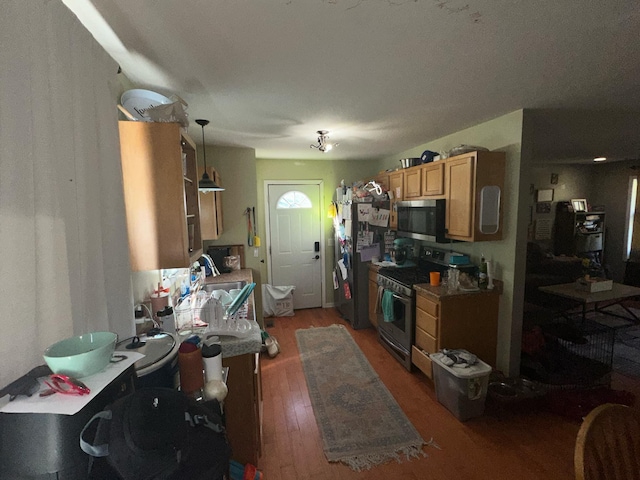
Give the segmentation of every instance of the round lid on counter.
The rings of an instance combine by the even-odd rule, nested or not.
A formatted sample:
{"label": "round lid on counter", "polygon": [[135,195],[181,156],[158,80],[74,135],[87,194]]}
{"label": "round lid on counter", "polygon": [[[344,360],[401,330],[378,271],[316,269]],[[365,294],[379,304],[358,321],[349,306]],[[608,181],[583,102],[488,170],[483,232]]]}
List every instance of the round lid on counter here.
{"label": "round lid on counter", "polygon": [[131,337],[118,343],[115,350],[122,350],[133,351],[144,354],[144,357],[135,362],[134,367],[139,377],[150,373],[163,366],[177,356],[179,344],[174,336],[168,333],[162,333],[155,336],[145,338],[143,342],[139,342],[140,347],[127,349],[127,345],[130,345],[137,337]]}

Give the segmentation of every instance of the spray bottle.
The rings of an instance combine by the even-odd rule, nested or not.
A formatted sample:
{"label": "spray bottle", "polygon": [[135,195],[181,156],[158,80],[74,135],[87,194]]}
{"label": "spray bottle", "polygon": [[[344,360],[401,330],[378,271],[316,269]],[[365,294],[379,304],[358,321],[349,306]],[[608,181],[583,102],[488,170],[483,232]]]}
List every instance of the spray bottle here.
{"label": "spray bottle", "polygon": [[478,287],[481,289],[487,289],[488,282],[487,267],[487,263],[485,259],[484,254],[482,254],[479,268],[478,283]]}

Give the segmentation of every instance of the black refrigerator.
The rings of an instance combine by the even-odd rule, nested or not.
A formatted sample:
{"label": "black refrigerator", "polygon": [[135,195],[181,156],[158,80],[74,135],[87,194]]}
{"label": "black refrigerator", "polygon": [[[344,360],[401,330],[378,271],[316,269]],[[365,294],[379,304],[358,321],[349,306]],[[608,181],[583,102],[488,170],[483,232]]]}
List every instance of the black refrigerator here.
{"label": "black refrigerator", "polygon": [[[371,327],[368,311],[368,276],[370,260],[363,261],[363,253],[358,250],[358,232],[371,232],[372,244],[379,244],[379,250],[378,257],[382,260],[385,252],[384,233],[388,231],[388,227],[375,226],[367,222],[358,222],[358,203],[347,202],[342,204],[342,211],[350,208],[350,222],[344,219],[340,222],[334,222],[335,259],[334,274],[337,278],[338,288],[334,290],[334,303],[343,318],[348,321],[354,329],[361,329]],[[369,203],[373,209],[389,210],[389,201]],[[343,278],[342,270],[339,264],[340,259],[346,270],[346,278]],[[366,257],[370,257],[371,251],[365,247]]]}

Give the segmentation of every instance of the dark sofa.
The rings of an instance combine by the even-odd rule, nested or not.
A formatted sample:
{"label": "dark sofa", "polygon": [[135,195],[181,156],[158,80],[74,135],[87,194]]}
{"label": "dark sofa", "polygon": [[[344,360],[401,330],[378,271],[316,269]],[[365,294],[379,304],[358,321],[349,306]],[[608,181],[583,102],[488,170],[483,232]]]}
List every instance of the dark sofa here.
{"label": "dark sofa", "polygon": [[528,242],[527,247],[527,255],[525,281],[525,302],[529,304],[541,307],[556,307],[559,300],[557,296],[550,295],[538,290],[539,287],[544,286],[574,282],[583,274],[582,259],[577,257],[558,256],[554,256],[546,252],[537,244],[532,242]]}

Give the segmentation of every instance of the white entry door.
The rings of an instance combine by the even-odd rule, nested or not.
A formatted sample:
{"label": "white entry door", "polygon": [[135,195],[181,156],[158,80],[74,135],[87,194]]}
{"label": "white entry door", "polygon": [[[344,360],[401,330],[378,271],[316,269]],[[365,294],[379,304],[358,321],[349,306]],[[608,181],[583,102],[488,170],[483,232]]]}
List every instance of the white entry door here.
{"label": "white entry door", "polygon": [[295,184],[267,184],[268,208],[271,284],[275,286],[294,286],[293,300],[294,309],[322,307],[322,267],[323,263],[321,249],[321,205],[319,184]]}

